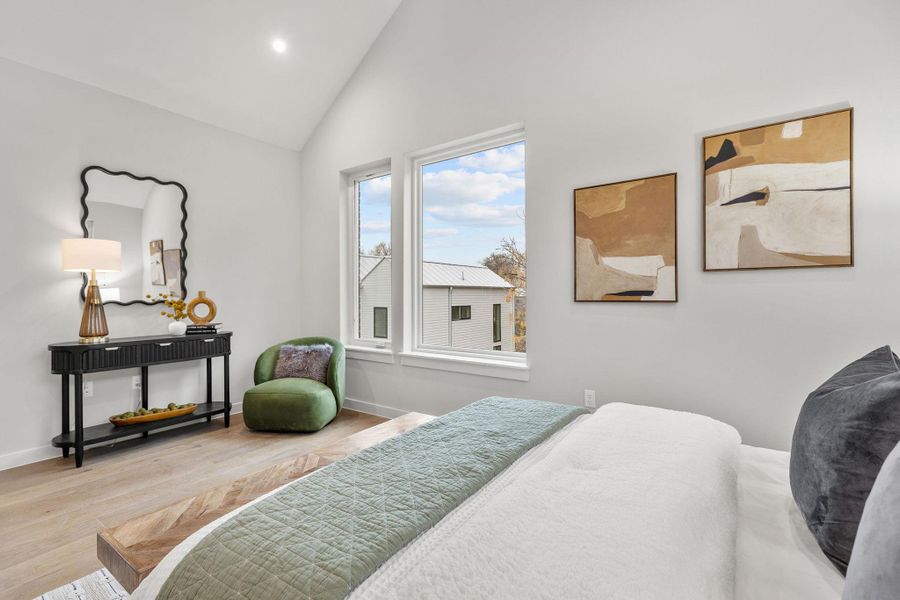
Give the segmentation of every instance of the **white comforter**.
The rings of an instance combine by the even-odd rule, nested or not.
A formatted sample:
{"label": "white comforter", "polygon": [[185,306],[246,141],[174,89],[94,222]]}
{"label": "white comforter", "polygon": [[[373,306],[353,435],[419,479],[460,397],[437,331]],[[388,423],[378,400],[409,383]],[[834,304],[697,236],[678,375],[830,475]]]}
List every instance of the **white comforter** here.
{"label": "white comforter", "polygon": [[350,596],[354,599],[488,598],[493,599],[552,598],[728,600],[734,596],[735,542],[737,515],[736,485],[740,437],[734,429],[715,420],[692,414],[624,404],[611,404],[573,424],[524,457],[476,495],[387,562]]}

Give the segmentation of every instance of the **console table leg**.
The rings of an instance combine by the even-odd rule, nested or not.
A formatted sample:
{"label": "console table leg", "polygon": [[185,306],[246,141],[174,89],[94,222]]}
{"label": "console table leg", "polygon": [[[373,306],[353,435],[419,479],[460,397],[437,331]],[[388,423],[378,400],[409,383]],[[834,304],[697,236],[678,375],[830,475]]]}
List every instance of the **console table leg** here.
{"label": "console table leg", "polygon": [[[149,392],[148,387],[149,375],[147,366],[141,366],[141,404],[144,409],[149,409]],[[143,438],[149,437],[149,432],[145,431],[142,435]]]}
{"label": "console table leg", "polygon": [[229,363],[229,355],[225,354],[223,357],[224,362],[223,366],[224,376],[224,402],[225,406],[224,419],[225,428],[230,426],[230,412],[231,408],[230,395],[230,386]]}
{"label": "console table leg", "polygon": [[[62,411],[62,420],[61,434],[65,435],[70,432],[70,380],[68,374],[62,374],[61,377],[62,385],[61,389]],[[62,456],[65,458],[69,456],[69,447],[62,447]]]}
{"label": "console table leg", "polygon": [[[206,358],[206,400],[207,404],[212,404],[212,358]],[[212,419],[211,415],[206,418],[208,424]]]}
{"label": "console table leg", "polygon": [[81,468],[83,461],[84,450],[83,427],[83,375],[78,372],[75,377],[75,454],[76,468]]}

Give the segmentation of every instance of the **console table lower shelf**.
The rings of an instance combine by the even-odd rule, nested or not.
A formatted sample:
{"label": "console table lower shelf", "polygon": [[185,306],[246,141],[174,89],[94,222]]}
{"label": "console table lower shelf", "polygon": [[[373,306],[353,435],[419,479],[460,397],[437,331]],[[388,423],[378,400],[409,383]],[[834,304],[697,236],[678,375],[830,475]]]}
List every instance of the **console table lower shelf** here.
{"label": "console table lower shelf", "polygon": [[[86,446],[141,434],[154,430],[172,426],[178,424],[226,413],[226,406],[224,402],[199,403],[196,410],[192,414],[125,426],[118,426],[108,423],[83,428],[83,444]],[[52,439],[52,446],[59,448],[76,448],[76,437],[75,432],[68,432],[57,436]]]}

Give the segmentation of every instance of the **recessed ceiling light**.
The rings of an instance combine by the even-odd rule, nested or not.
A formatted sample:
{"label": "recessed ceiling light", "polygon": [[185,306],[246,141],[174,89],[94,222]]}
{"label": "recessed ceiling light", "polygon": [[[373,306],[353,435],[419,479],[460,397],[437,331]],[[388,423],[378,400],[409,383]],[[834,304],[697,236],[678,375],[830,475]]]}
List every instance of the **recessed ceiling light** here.
{"label": "recessed ceiling light", "polygon": [[281,38],[275,38],[272,42],[272,47],[275,52],[281,54],[285,53],[287,49],[287,44],[285,40]]}

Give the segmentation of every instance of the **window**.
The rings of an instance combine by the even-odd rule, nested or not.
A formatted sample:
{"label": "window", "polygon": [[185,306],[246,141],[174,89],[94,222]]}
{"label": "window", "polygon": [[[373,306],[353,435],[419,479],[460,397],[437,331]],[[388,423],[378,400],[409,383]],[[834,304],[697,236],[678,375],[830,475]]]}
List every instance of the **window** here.
{"label": "window", "polygon": [[451,321],[470,320],[471,318],[471,305],[459,305],[457,306],[451,306]]}
{"label": "window", "polygon": [[[487,359],[502,351],[504,360],[525,361],[526,254],[525,245],[525,139],[522,130],[507,131],[421,153],[410,160],[412,182],[410,202],[412,235],[410,260],[415,284],[411,290],[412,312],[407,323],[411,328],[412,350],[448,354],[483,354]],[[502,343],[503,315],[509,315],[513,325],[506,352]]]}
{"label": "window", "polygon": [[352,336],[357,343],[383,346],[390,336],[390,316],[392,303],[391,260],[391,174],[384,169],[370,169],[350,177],[350,231],[353,262],[350,268],[352,283]]}
{"label": "window", "polygon": [[388,311],[387,307],[374,307],[373,322],[373,338],[387,339],[388,335]]}

